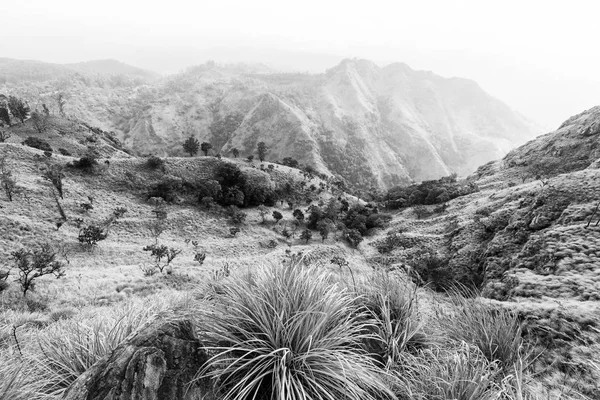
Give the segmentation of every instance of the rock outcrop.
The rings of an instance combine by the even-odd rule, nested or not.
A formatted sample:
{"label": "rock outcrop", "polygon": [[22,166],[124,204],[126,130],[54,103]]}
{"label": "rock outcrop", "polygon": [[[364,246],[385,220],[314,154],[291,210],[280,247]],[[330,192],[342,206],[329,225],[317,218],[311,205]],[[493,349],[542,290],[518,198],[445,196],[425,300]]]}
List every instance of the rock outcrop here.
{"label": "rock outcrop", "polygon": [[167,323],[158,321],[144,328],[132,337],[116,348],[108,358],[98,362],[76,380],[67,391],[63,398],[65,400],[189,400],[200,398],[209,391],[207,386],[200,384],[189,386],[196,372],[203,366],[207,359],[207,355],[200,342],[195,335],[190,321],[183,320]]}

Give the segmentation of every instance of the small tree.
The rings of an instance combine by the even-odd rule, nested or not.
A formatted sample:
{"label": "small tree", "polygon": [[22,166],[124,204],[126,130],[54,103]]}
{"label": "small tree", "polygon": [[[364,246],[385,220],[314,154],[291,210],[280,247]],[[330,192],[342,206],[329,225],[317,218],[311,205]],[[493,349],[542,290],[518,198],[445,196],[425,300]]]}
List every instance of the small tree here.
{"label": "small tree", "polygon": [[267,147],[265,142],[262,141],[257,144],[257,150],[259,159],[262,163],[265,160],[266,154],[268,150],[268,147]]}
{"label": "small tree", "polygon": [[277,224],[283,217],[283,215],[278,211],[273,211],[272,215],[276,222]]}
{"label": "small tree", "polygon": [[63,199],[63,178],[65,177],[62,166],[58,165],[53,165],[43,174],[43,178],[51,182],[58,192],[61,199]]}
{"label": "small tree", "polygon": [[257,207],[262,220],[263,225],[266,221],[266,216],[268,215],[269,211],[267,207],[263,205],[261,205]]}
{"label": "small tree", "polygon": [[231,227],[229,230],[230,233],[232,237],[235,237],[237,233],[241,232],[239,227]]}
{"label": "small tree", "polygon": [[294,218],[299,222],[297,223],[301,223],[304,221],[305,217],[303,212],[299,209],[295,209],[292,214]]}
{"label": "small tree", "polygon": [[56,252],[49,243],[40,244],[37,249],[21,249],[10,254],[18,271],[18,275],[17,282],[20,284],[23,296],[26,296],[29,290],[34,290],[35,284],[35,280],[39,277],[47,275],[53,275],[57,278],[64,276],[64,264],[56,260]]}
{"label": "small tree", "polygon": [[89,225],[80,229],[78,236],[78,240],[81,244],[86,250],[91,251],[96,245],[97,247],[98,242],[106,239],[108,235],[102,228],[96,225]]}
{"label": "small tree", "polygon": [[247,157],[247,161],[249,162],[253,162],[254,156],[255,155],[250,155]]}
{"label": "small tree", "polygon": [[324,242],[328,237],[330,230],[329,226],[330,224],[325,221],[319,221],[319,223],[317,225],[319,232],[319,233],[322,238],[322,242]]}
{"label": "small tree", "polygon": [[429,215],[429,212],[427,207],[423,205],[418,205],[413,207],[413,210],[418,219],[421,219]]}
{"label": "small tree", "polygon": [[310,229],[306,229],[304,230],[303,230],[300,236],[300,239],[302,239],[306,241],[307,244],[312,237],[312,231],[308,230]]}
{"label": "small tree", "polygon": [[205,142],[204,141],[201,145],[201,149],[205,156],[208,156],[208,151],[213,147],[211,143]]}
{"label": "small tree", "polygon": [[183,251],[175,248],[170,248],[165,245],[151,244],[143,248],[144,251],[150,251],[155,263],[155,268],[159,270],[162,274],[167,269],[166,273],[170,273],[170,264],[174,259],[178,255]]}
{"label": "small tree", "polygon": [[352,248],[357,248],[359,244],[363,241],[363,238],[360,232],[356,229],[351,229],[346,232],[346,233],[345,237],[348,242]]}
{"label": "small tree", "polygon": [[60,92],[57,96],[56,99],[60,115],[64,117],[66,116],[65,113],[64,107],[65,107],[67,101],[66,96],[64,93]]}
{"label": "small tree", "polygon": [[33,125],[38,132],[39,133],[43,133],[48,129],[49,125],[49,116],[48,114],[44,114],[36,110],[31,115],[31,120],[33,124]]}
{"label": "small tree", "polygon": [[190,154],[190,158],[198,153],[199,144],[199,142],[195,137],[191,136],[183,143],[183,147],[185,152]]}
{"label": "small tree", "polygon": [[239,151],[237,148],[233,148],[231,151],[235,159],[236,158],[238,157],[240,152]]}
{"label": "small tree", "polygon": [[16,118],[20,120],[23,125],[24,120],[28,118],[30,113],[30,107],[24,102],[20,99],[14,96],[10,96],[8,100],[8,107],[12,115]]}
{"label": "small tree", "polygon": [[7,196],[8,200],[12,202],[14,195],[17,190],[17,180],[13,177],[12,172],[6,165],[6,160],[3,156],[0,160],[0,184],[5,192],[6,196]]}

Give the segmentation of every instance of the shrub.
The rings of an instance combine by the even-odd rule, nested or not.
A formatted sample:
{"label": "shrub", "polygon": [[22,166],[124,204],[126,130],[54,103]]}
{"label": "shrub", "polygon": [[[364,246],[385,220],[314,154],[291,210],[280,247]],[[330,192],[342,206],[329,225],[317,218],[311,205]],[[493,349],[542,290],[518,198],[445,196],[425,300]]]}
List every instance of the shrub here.
{"label": "shrub", "polygon": [[359,244],[363,241],[363,238],[360,232],[356,229],[349,229],[345,234],[345,238],[352,248],[357,248]]}
{"label": "shrub", "polygon": [[266,216],[268,215],[269,211],[267,207],[263,205],[260,205],[258,208],[259,213],[261,217],[263,225],[266,221]]}
{"label": "shrub", "polygon": [[426,217],[430,214],[428,209],[426,206],[420,205],[418,205],[413,207],[413,210],[418,219],[421,219]]}
{"label": "shrub", "polygon": [[58,151],[61,155],[66,156],[71,156],[71,153],[67,150],[63,148],[59,148]]}
{"label": "shrub", "polygon": [[293,400],[316,398],[356,400],[373,400],[377,398],[394,397],[383,380],[382,373],[363,349],[362,342],[368,337],[369,316],[355,305],[356,299],[332,283],[332,276],[315,269],[293,264],[285,268],[277,266],[259,269],[256,273],[232,281],[222,287],[218,302],[205,315],[209,340],[218,345],[208,348],[215,353],[197,378],[215,377],[218,395],[232,400],[282,398]]}
{"label": "shrub", "polygon": [[99,241],[105,240],[107,237],[107,233],[100,227],[96,225],[88,225],[88,226],[81,228],[78,235],[78,240],[84,248],[85,248],[89,251],[93,249],[97,245]]}
{"label": "shrub", "polygon": [[89,154],[82,157],[78,160],[75,160],[67,165],[72,167],[78,169],[82,170],[86,172],[91,172],[98,163],[96,158],[93,154]]}
{"label": "shrub", "polygon": [[240,232],[240,228],[238,227],[231,227],[229,230],[230,233],[232,237],[234,237]]}
{"label": "shrub", "polygon": [[306,230],[303,230],[300,236],[300,239],[305,240],[307,244],[308,242],[312,237],[312,231],[308,229],[304,229]]}
{"label": "shrub", "polygon": [[36,137],[32,137],[30,136],[22,142],[22,144],[33,148],[39,149],[39,150],[52,152],[53,150],[49,143],[46,141],[42,139]]}
{"label": "shrub", "polygon": [[415,270],[423,281],[424,282],[431,284],[432,289],[442,291],[449,289],[452,285],[457,284],[448,265],[448,259],[435,252],[427,251],[423,251],[416,255],[412,263]]}
{"label": "shrub", "polygon": [[286,166],[288,166],[294,168],[298,168],[299,166],[299,162],[296,160],[290,157],[284,157],[281,163]]}
{"label": "shrub", "polygon": [[228,212],[232,223],[236,224],[236,225],[244,223],[245,220],[247,216],[247,214],[240,210],[236,207],[235,206],[231,206]]}
{"label": "shrub", "polygon": [[146,161],[146,166],[151,169],[155,170],[160,169],[160,170],[164,170],[165,166],[165,164],[164,160],[157,156],[153,155],[149,157],[148,157]]}
{"label": "shrub", "polygon": [[300,223],[304,221],[305,217],[303,212],[299,209],[295,209],[293,212],[293,217]]}
{"label": "shrub", "polygon": [[276,222],[278,223],[283,217],[283,215],[278,211],[273,211],[272,215]]}
{"label": "shrub", "polygon": [[151,186],[149,191],[147,195],[148,198],[162,198],[166,202],[172,202],[176,199],[176,195],[177,191],[181,189],[181,181],[176,179],[167,178]]}
{"label": "shrub", "polygon": [[241,171],[237,165],[231,163],[223,162],[217,168],[215,174],[217,181],[222,185],[220,186],[228,188],[236,186],[239,187],[244,187],[245,183],[244,177]]}
{"label": "shrub", "polygon": [[23,295],[26,296],[28,291],[34,289],[37,278],[47,275],[53,275],[57,278],[64,276],[64,264],[56,260],[57,253],[49,243],[40,244],[37,249],[21,249],[11,253],[11,257],[14,262],[17,269],[18,276],[17,281],[20,284]]}

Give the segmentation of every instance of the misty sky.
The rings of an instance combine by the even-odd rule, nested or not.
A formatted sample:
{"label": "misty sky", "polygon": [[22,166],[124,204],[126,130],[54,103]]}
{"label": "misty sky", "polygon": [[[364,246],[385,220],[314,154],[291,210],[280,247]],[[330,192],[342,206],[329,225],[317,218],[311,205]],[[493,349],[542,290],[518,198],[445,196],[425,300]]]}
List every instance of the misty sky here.
{"label": "misty sky", "polygon": [[600,53],[598,49],[600,4],[594,1],[516,0],[491,1],[479,0],[346,1],[308,0],[294,2],[279,0],[238,1],[226,0],[199,1],[105,0],[98,2],[59,0],[29,0],[21,2],[0,1],[0,56],[62,63],[111,58],[160,72],[174,72],[210,58],[220,62],[240,61],[263,62],[281,69],[307,71],[323,71],[346,57],[369,58],[382,65],[391,62],[405,62],[415,69],[427,69],[443,76],[457,76],[474,79],[487,91],[546,128],[553,129],[568,117],[600,103]]}

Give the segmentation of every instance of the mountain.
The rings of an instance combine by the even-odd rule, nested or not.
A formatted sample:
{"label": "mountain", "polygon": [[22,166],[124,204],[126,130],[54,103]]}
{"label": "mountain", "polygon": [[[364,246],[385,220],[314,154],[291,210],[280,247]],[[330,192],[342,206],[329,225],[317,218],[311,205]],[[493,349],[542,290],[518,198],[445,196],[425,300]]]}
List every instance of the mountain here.
{"label": "mountain", "polygon": [[161,76],[157,73],[131,66],[127,64],[118,61],[116,60],[108,59],[106,60],[96,60],[78,63],[64,64],[64,66],[75,71],[83,73],[105,75],[122,75],[135,76],[146,79],[155,79]]}
{"label": "mountain", "polygon": [[[598,210],[600,179],[597,145],[600,134],[600,106],[568,119],[557,131],[542,136],[481,167],[465,180],[450,177],[389,191],[386,198],[370,204],[347,194],[327,180],[275,163],[208,157],[139,158],[122,152],[119,142],[110,134],[82,122],[51,115],[50,127],[41,134],[31,119],[4,129],[12,135],[0,147],[3,180],[14,179],[14,200],[10,200],[5,186],[0,193],[0,256],[0,306],[6,317],[0,328],[0,341],[5,361],[0,371],[0,382],[18,382],[9,394],[38,393],[58,381],[54,375],[47,376],[49,360],[73,360],[91,339],[82,330],[114,344],[102,347],[90,362],[70,374],[62,390],[77,377],[89,383],[85,371],[98,371],[113,349],[135,329],[120,325],[132,319],[136,327],[159,311],[172,322],[181,315],[201,323],[191,331],[203,339],[208,332],[204,310],[243,277],[251,277],[268,262],[285,274],[294,261],[310,266],[315,285],[329,284],[330,292],[356,293],[357,315],[364,315],[365,288],[385,299],[381,321],[392,327],[389,338],[397,342],[411,338],[394,368],[412,368],[405,397],[443,398],[443,394],[426,392],[445,370],[450,371],[447,379],[469,378],[481,392],[493,390],[494,399],[600,399],[600,277],[600,228]],[[244,119],[225,118],[212,128],[279,124],[283,133],[309,123],[297,111],[301,102],[282,101],[283,94],[262,93],[256,88],[258,99],[232,96],[208,107],[215,112],[244,104]],[[45,243],[56,249],[55,257],[64,263],[65,277],[34,277],[36,286],[24,297],[15,251],[35,249]],[[264,83],[257,77],[231,81],[237,68],[196,71],[208,82],[241,86],[253,79]],[[295,85],[303,78],[305,86],[325,86],[313,76],[269,76],[269,87]],[[93,246],[82,246],[86,226],[106,227],[106,235]],[[167,268],[149,253],[154,243],[175,254]],[[29,136],[48,142],[54,153],[21,144]],[[101,162],[90,168],[81,168],[79,157],[94,152]],[[47,179],[51,171],[61,171],[61,198],[53,195],[56,183]],[[45,351],[46,346],[67,341],[83,345],[61,346],[59,354]],[[261,287],[252,279],[248,298],[260,296]],[[77,86],[99,95],[106,89],[81,83]],[[250,195],[255,200],[266,193],[259,207],[244,203]],[[404,314],[403,329],[388,324]],[[287,125],[269,115],[288,114]],[[182,94],[189,81],[170,89]],[[285,314],[266,302],[275,317]],[[402,203],[388,197],[410,194]],[[358,231],[361,241],[352,241],[351,231]],[[474,287],[463,299],[457,291]],[[279,303],[288,308],[300,297]],[[279,280],[270,293],[282,293]],[[108,93],[128,93],[126,86]],[[233,138],[224,137],[222,142],[237,145]],[[371,353],[388,346],[368,346]],[[33,361],[23,373],[23,359]],[[227,206],[234,199],[241,209]],[[104,333],[119,332],[119,339]],[[386,366],[385,378],[393,377]],[[329,220],[324,236],[322,224]],[[57,375],[65,372],[60,363]]]}
{"label": "mountain", "polygon": [[[277,74],[259,65],[254,66],[205,64],[159,80],[139,82],[130,80],[123,84],[114,80],[90,81],[89,70],[129,71],[112,62],[79,63],[78,70],[89,74],[86,79],[74,78],[66,86],[63,78],[60,89],[70,94],[66,108],[68,113],[116,134],[123,143],[138,154],[183,155],[181,144],[190,134],[212,144],[214,153],[228,154],[235,146],[244,156],[254,153],[258,142],[263,141],[268,145],[267,161],[291,157],[326,174],[342,177],[350,184],[361,189],[387,188],[400,184],[437,178],[454,173],[466,176],[481,164],[500,157],[512,148],[541,133],[534,125],[501,102],[485,93],[475,82],[458,78],[446,79],[429,72],[413,70],[405,64],[395,63],[382,68],[367,60],[347,59],[323,74]],[[16,87],[9,84],[0,89],[9,92]]]}
{"label": "mountain", "polygon": [[139,68],[114,60],[99,60],[69,64],[60,64],[50,63],[32,60],[19,60],[8,58],[0,58],[0,83],[8,84],[10,86],[24,86],[38,84],[41,82],[52,83],[55,85],[60,82],[64,87],[65,83],[73,83],[80,79],[92,79],[96,77],[102,77],[104,78],[117,76],[140,79],[139,84],[158,78],[160,74]]}

